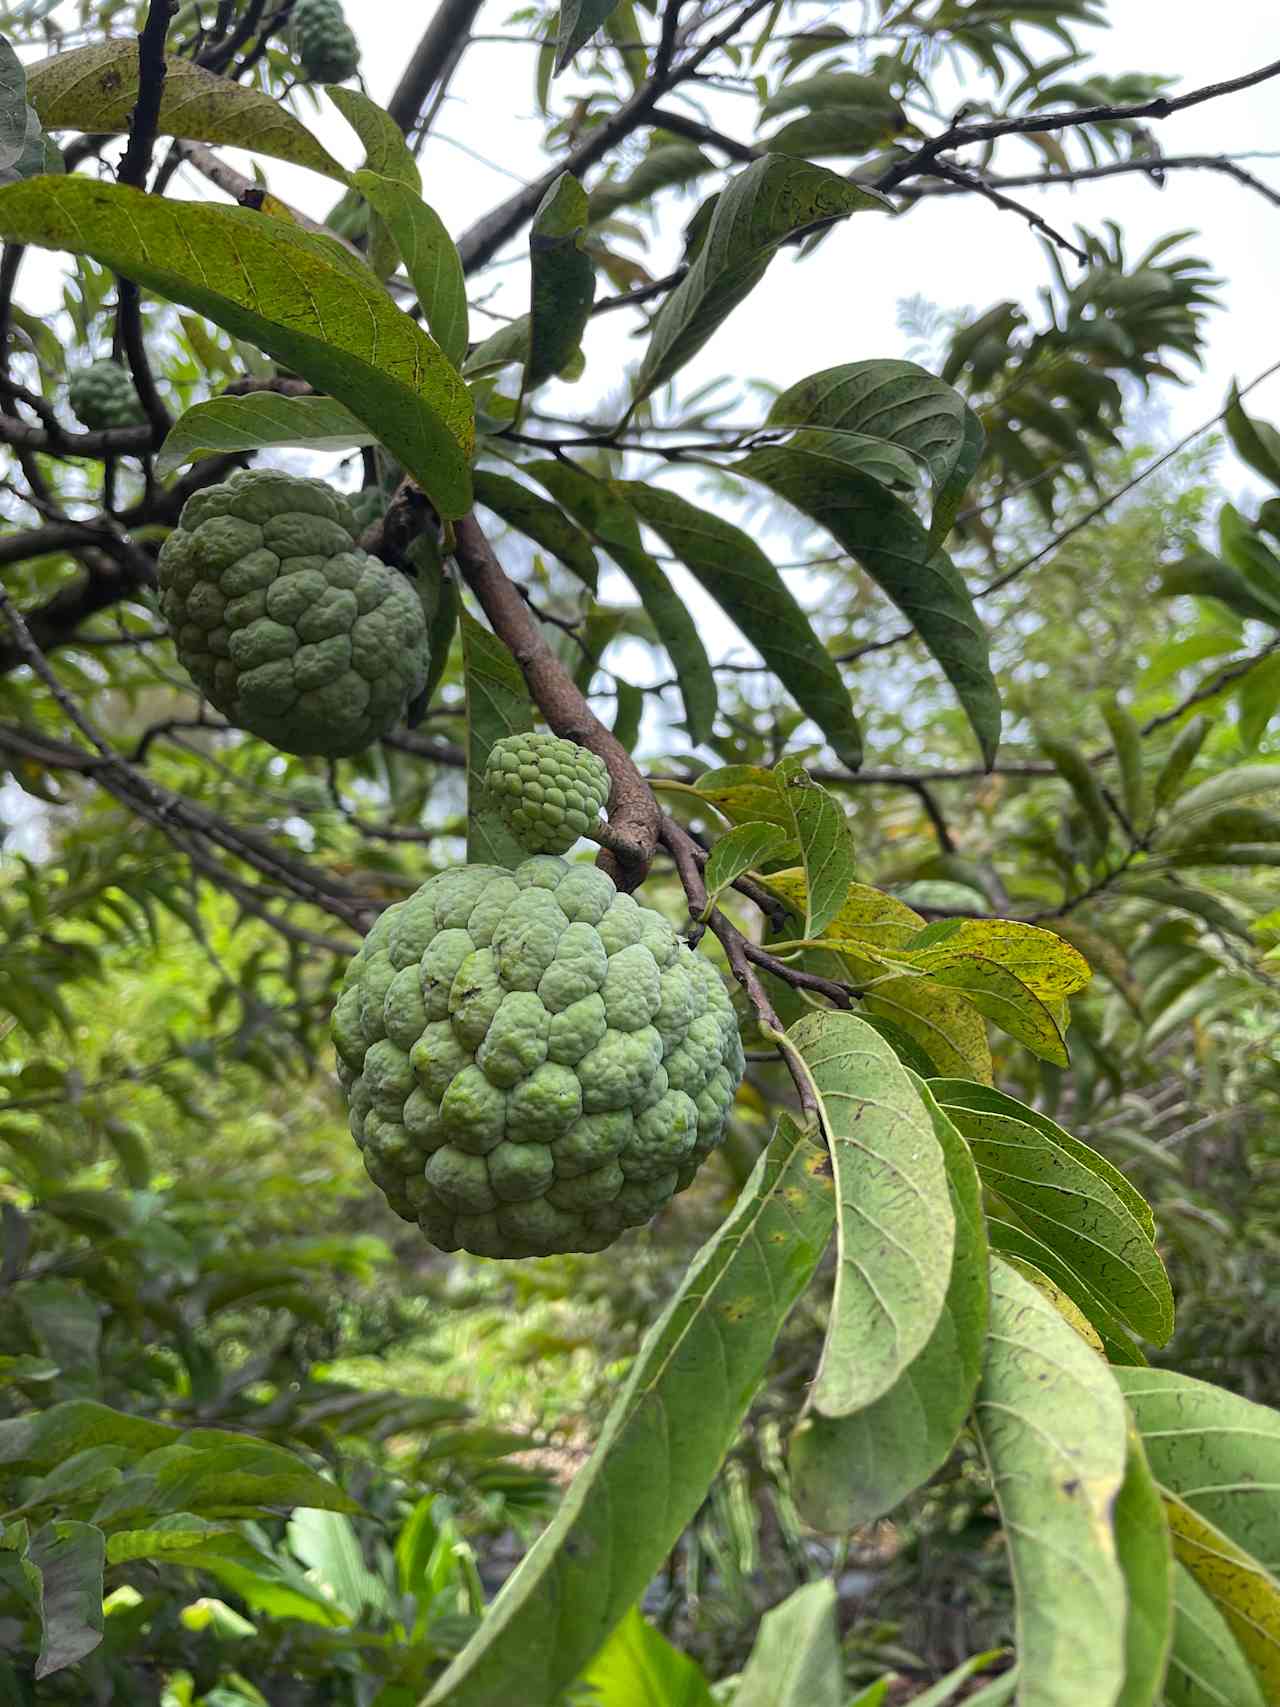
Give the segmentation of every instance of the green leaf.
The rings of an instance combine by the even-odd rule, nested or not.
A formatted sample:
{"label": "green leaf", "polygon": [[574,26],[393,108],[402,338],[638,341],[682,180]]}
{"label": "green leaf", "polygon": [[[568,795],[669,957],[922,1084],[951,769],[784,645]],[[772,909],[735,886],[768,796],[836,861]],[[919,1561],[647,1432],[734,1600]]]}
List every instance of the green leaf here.
{"label": "green leaf", "polygon": [[913,955],[911,963],[926,981],[955,991],[983,1015],[1038,1056],[1062,1068],[1070,1064],[1063,1027],[1053,1008],[1004,966],[988,958],[977,948],[951,949],[950,945]]}
{"label": "green leaf", "polygon": [[1275,761],[1230,767],[1198,783],[1177,799],[1179,824],[1187,818],[1268,791],[1280,788],[1280,763]]}
{"label": "green leaf", "polygon": [[510,1707],[512,1678],[519,1678],[521,1707],[549,1707],[643,1591],[699,1505],[766,1371],[781,1324],[816,1269],[834,1222],[834,1198],[824,1149],[785,1115],[728,1217],[695,1258],[668,1308],[646,1337],[590,1460],[571,1485],[555,1517],[493,1603],[479,1631],[434,1687],[425,1707]]}
{"label": "green leaf", "polygon": [[845,1696],[844,1662],[837,1632],[835,1587],[828,1579],[804,1584],[763,1617],[757,1637],[732,1699],[734,1707],[843,1707]]}
{"label": "green leaf", "polygon": [[1234,448],[1243,461],[1273,486],[1280,487],[1280,433],[1270,424],[1253,420],[1244,410],[1237,385],[1233,380],[1225,419],[1228,435]]}
{"label": "green leaf", "polygon": [[477,470],[472,478],[476,501],[493,511],[507,525],[524,534],[554,556],[593,592],[597,588],[598,568],[590,540],[559,506],[550,503],[514,479],[486,470]]}
{"label": "green leaf", "polygon": [[943,1311],[952,1267],[956,1227],[943,1152],[922,1096],[886,1041],[856,1016],[838,1012],[809,1013],[787,1031],[791,1047],[800,1054],[819,1100],[838,1191],[838,1258],[834,1293],[822,1357],[810,1393],[814,1408],[828,1417],[848,1416],[886,1394],[925,1347]]}
{"label": "green leaf", "polygon": [[1141,743],[1141,730],[1129,712],[1113,696],[1102,700],[1102,711],[1111,735],[1121,779],[1121,796],[1129,824],[1140,833],[1147,827],[1151,811],[1151,792],[1147,782]]}
{"label": "green leaf", "polygon": [[776,769],[795,822],[805,874],[805,938],[817,938],[842,907],[856,868],[856,861],[850,829],[845,813],[834,797],[809,777],[798,759],[784,759]]}
{"label": "green leaf", "polygon": [[[984,1670],[1007,1653],[1005,1649],[993,1649],[973,1656],[965,1661],[931,1687],[913,1698],[910,1707],[945,1707],[959,1699],[958,1691],[975,1673]],[[964,1698],[968,1707],[983,1701],[990,1707],[1009,1699],[1016,1684],[1016,1676],[1006,1672],[989,1687],[968,1695]],[[1007,1686],[1007,1692],[1000,1695],[999,1690]]]}
{"label": "green leaf", "polygon": [[325,92],[358,137],[365,151],[364,169],[377,176],[405,184],[418,192],[421,187],[420,169],[403,133],[393,117],[361,91],[334,84],[325,85]]}
{"label": "green leaf", "polygon": [[89,255],[152,290],[194,309],[288,365],[348,407],[412,473],[445,519],[466,515],[472,503],[468,463],[473,446],[472,404],[465,385],[440,350],[340,246],[246,209],[173,201],[77,176],[55,181],[45,178],[0,188],[0,234],[10,240]]}
{"label": "green leaf", "polygon": [[1274,1572],[1280,1567],[1280,1414],[1272,1409],[1172,1370],[1120,1370],[1116,1374],[1146,1444],[1151,1467],[1157,1481]]}
{"label": "green leaf", "polygon": [[858,1413],[836,1420],[812,1412],[801,1421],[791,1439],[789,1458],[792,1490],[801,1513],[817,1529],[842,1534],[889,1512],[945,1463],[969,1413],[978,1384],[986,1335],[988,1300],[987,1242],[977,1173],[964,1141],[924,1084],[916,1084],[943,1152],[956,1232],[950,1275],[942,1313],[925,1346],[886,1394]]}
{"label": "green leaf", "polygon": [[1152,1243],[1155,1239],[1155,1225],[1151,1208],[1124,1173],[1104,1157],[1041,1112],[992,1087],[955,1079],[938,1079],[929,1085],[933,1093],[944,1105],[1004,1116],[1025,1123],[1070,1155],[1110,1187]]}
{"label": "green leaf", "polygon": [[1179,787],[1199,752],[1212,725],[1210,719],[1204,716],[1196,716],[1187,723],[1177,736],[1155,780],[1153,791],[1156,807],[1163,807],[1176,797]]}
{"label": "green leaf", "polygon": [[101,1498],[93,1515],[96,1523],[112,1527],[134,1527],[160,1513],[192,1512],[198,1515],[253,1515],[274,1509],[305,1505],[344,1512],[357,1508],[337,1486],[318,1475],[289,1450],[246,1436],[199,1430],[189,1432],[180,1442],[154,1450],[135,1462],[127,1476]]}
{"label": "green leaf", "polygon": [[1074,1303],[1102,1343],[1104,1354],[1112,1365],[1145,1366],[1147,1360],[1115,1316],[1078,1272],[1050,1246],[1023,1227],[1004,1205],[988,1206],[986,1222],[991,1249],[1008,1259],[1023,1272],[1033,1268]]}
{"label": "green leaf", "polygon": [[49,1471],[74,1454],[94,1446],[122,1445],[139,1455],[181,1439],[181,1430],[126,1414],[87,1400],[71,1400],[0,1423],[0,1465],[16,1473],[31,1474]]}
{"label": "green leaf", "polygon": [[701,249],[681,284],[667,297],[652,324],[649,344],[636,381],[636,404],[670,379],[709,339],[731,312],[761,280],[778,248],[790,238],[833,223],[862,208],[892,209],[878,193],[853,185],[838,174],[800,160],[776,155],[757,161],[733,177],[717,199]]}
{"label": "green leaf", "polygon": [[696,622],[660,565],[643,547],[638,517],[625,496],[613,482],[604,482],[566,461],[547,461],[523,465],[523,471],[535,480],[607,551],[635,588],[661,642],[669,654],[679,680],[690,740],[697,746],[710,737],[718,699],[715,679]]}
{"label": "green leaf", "polygon": [[[207,71],[186,57],[167,57],[158,121],[158,134],[250,150],[287,161],[346,183],[347,172],[279,101],[264,92]],[[27,68],[28,96],[46,129],[70,129],[92,133],[127,132],[139,92],[137,38],[123,36],[57,54]]]}
{"label": "green leaf", "polygon": [[489,801],[483,778],[490,750],[496,741],[512,734],[529,732],[533,727],[533,707],[523,675],[505,645],[464,610],[460,614],[462,634],[468,725],[468,862],[492,864],[513,869],[529,856]]}
{"label": "green leaf", "polygon": [[589,1691],[588,1702],[603,1707],[714,1707],[714,1700],[705,1677],[695,1662],[677,1649],[633,1607],[613,1631],[607,1642],[581,1676],[580,1686]]}
{"label": "green leaf", "polygon": [[262,391],[242,396],[220,396],[195,404],[176,420],[155,461],[155,472],[165,478],[183,465],[211,455],[253,451],[280,446],[295,446],[316,451],[344,449],[378,443],[377,436],[342,404],[329,397],[291,397]]}
{"label": "green leaf", "polygon": [[1094,771],[1077,747],[1067,742],[1041,735],[1039,739],[1040,748],[1069,786],[1096,842],[1099,851],[1105,850],[1112,833],[1113,821]]}
{"label": "green leaf", "polygon": [[105,1542],[101,1531],[89,1523],[66,1521],[49,1522],[31,1536],[26,1557],[39,1575],[39,1607],[41,1623],[41,1646],[34,1670],[37,1682],[82,1659],[101,1643],[103,1632],[103,1582]]}
{"label": "green leaf", "polygon": [[1248,671],[1236,692],[1239,709],[1239,732],[1242,745],[1255,750],[1280,705],[1280,656],[1273,656],[1264,660]]}
{"label": "green leaf", "polygon": [[1182,595],[1216,599],[1240,616],[1261,621],[1273,627],[1280,623],[1280,603],[1262,598],[1248,580],[1236,569],[1202,551],[1196,551],[1162,571],[1159,589],[1161,596],[1172,597]]}
{"label": "green leaf", "polygon": [[785,425],[826,427],[865,435],[906,450],[926,467],[934,489],[934,511],[930,532],[933,543],[940,544],[950,530],[964,492],[982,456],[982,428],[958,391],[914,363],[895,359],[876,359],[847,364],[818,372],[784,391],[770,409],[769,422]]}
{"label": "green leaf", "polygon": [[1183,1564],[1174,1563],[1174,1634],[1165,1689],[1166,1707],[1266,1707],[1256,1679],[1219,1609]]}
{"label": "green leaf", "polygon": [[715,905],[719,895],[745,873],[774,857],[787,841],[787,833],[777,825],[759,822],[749,822],[735,827],[717,840],[712,849],[703,872],[709,908]]}
{"label": "green leaf", "polygon": [[559,12],[554,70],[556,74],[564,70],[571,59],[604,24],[621,0],[563,0]]}
{"label": "green leaf", "polygon": [[1112,1526],[1112,1510],[1124,1480],[1127,1452],[1126,1412],[1110,1370],[1027,1281],[995,1257],[991,1265],[991,1328],[974,1421],[991,1473],[1014,1575],[1020,1681],[1018,1699],[1029,1707],[1074,1707],[1115,1702],[1124,1680],[1127,1596]]}
{"label": "green leaf", "polygon": [[390,1616],[393,1611],[392,1595],[386,1583],[367,1567],[356,1531],[347,1515],[304,1507],[291,1514],[286,1534],[289,1549],[309,1572],[309,1580],[318,1584],[354,1624],[366,1608]]}
{"label": "green leaf", "polygon": [[1125,1683],[1115,1707],[1159,1707],[1173,1633],[1173,1559],[1169,1532],[1159,1489],[1149,1467],[1138,1432],[1130,1425],[1125,1476],[1115,1508],[1114,1520],[1118,1559],[1125,1578],[1127,1598]]}
{"label": "green leaf", "polygon": [[787,444],[759,448],[733,465],[734,471],[757,481],[825,528],[859,563],[914,627],[921,640],[948,677],[971,724],[986,762],[993,763],[1000,730],[1000,698],[990,668],[987,639],[959,570],[943,552],[935,550],[924,528],[911,511],[879,482],[851,463],[840,436],[806,429]]}
{"label": "green leaf", "polygon": [[615,487],[630,501],[644,523],[654,530],[723,609],[800,706],[828,738],[844,763],[856,770],[861,760],[861,735],[840,670],[817,637],[807,617],[757,542],[736,526],[662,488],[644,482],[616,482]]}
{"label": "green leaf", "polygon": [[[761,821],[770,823],[783,830],[789,840],[795,837],[794,815],[775,771],[751,765],[724,766],[701,774],[692,786],[698,797],[713,806],[734,825]],[[804,916],[804,872],[798,869],[795,873],[799,889],[798,914]]]}
{"label": "green leaf", "polygon": [[21,156],[25,147],[27,130],[26,77],[22,63],[9,42],[0,36],[0,170],[12,166]]}
{"label": "green leaf", "polygon": [[468,351],[469,329],[465,281],[459,254],[441,218],[412,186],[362,170],[355,172],[351,182],[385,222],[404,265],[433,339],[453,366],[460,369]]}
{"label": "green leaf", "polygon": [[588,222],[587,196],[578,180],[566,171],[549,187],[534,215],[530,232],[531,299],[530,314],[530,351],[524,374],[524,390],[529,391],[561,372],[580,346],[590,313],[595,291],[595,268],[582,243]]}
{"label": "green leaf", "polygon": [[125,1447],[116,1445],[88,1447],[74,1453],[25,1491],[22,1502],[16,1509],[26,1514],[50,1505],[64,1512],[74,1504],[99,1497],[123,1479],[119,1467],[128,1455]]}
{"label": "green leaf", "polygon": [[[1083,1276],[1111,1311],[1154,1343],[1165,1344],[1173,1328],[1173,1302],[1165,1269],[1142,1224],[1105,1179],[1022,1118],[964,1107],[934,1080],[931,1088],[967,1140],[985,1187],[1012,1208],[1020,1221]],[[1058,1280],[1037,1255],[1028,1258]]]}

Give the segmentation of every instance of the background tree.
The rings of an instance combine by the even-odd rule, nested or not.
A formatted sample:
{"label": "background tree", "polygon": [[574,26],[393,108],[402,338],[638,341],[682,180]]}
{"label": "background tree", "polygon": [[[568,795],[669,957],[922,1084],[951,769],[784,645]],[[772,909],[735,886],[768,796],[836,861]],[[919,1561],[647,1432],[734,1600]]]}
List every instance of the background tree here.
{"label": "background tree", "polygon": [[[1208,490],[1216,421],[1261,482],[1280,493],[1280,439],[1238,394],[1184,444],[1144,446],[1132,428],[1138,398],[1198,358],[1219,283],[1180,232],[1134,255],[1121,229],[1064,232],[1018,195],[1102,175],[1224,173],[1272,205],[1278,193],[1231,155],[1161,155],[1160,120],[1275,76],[1271,65],[1205,89],[1096,74],[1079,43],[1096,3],[867,5],[854,28],[781,5],[566,6],[493,26],[530,44],[548,168],[453,234],[426,201],[445,92],[488,17],[443,0],[383,109],[353,86],[344,24],[327,2],[185,6],[10,6],[0,56],[0,445],[5,446],[0,753],[7,775],[0,1288],[3,1686],[14,1700],[378,1703],[637,1699],[638,1677],[677,1700],[727,1700],[887,1700],[887,1666],[923,1701],[1253,1703],[1280,1692],[1274,1344],[1275,848],[1269,725],[1280,700],[1280,496],[1237,509]],[[367,1186],[329,1079],[329,1010],[360,935],[433,872],[495,845],[481,774],[493,741],[540,723],[600,756],[612,783],[602,862],[730,975],[750,1061],[725,1143],[672,1211],[610,1253],[496,1266],[432,1253]],[[301,447],[354,496],[363,542],[420,594],[432,669],[405,722],[352,757],[298,757],[218,717],[183,669],[156,596],[156,556],[192,496]],[[786,247],[805,255],[959,195],[995,203],[1045,244],[1044,292],[961,316],[913,302],[918,362],[864,354],[783,386],[684,387],[681,374]],[[637,362],[594,376],[581,351],[600,315],[635,324]],[[336,105],[365,154],[349,173],[307,127],[320,99]],[[271,191],[278,161],[315,174],[306,209]],[[555,1509],[525,1568],[483,1620],[486,1597]],[[242,147],[264,168],[255,182],[223,158]],[[1184,1306],[1175,1332],[1164,1257]]]}

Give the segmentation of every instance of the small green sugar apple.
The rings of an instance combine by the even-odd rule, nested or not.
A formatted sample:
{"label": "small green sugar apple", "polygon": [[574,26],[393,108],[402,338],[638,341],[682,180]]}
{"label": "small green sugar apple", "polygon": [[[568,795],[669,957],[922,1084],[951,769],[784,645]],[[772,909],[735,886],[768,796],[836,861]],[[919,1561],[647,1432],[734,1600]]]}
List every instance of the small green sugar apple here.
{"label": "small green sugar apple", "polygon": [[721,1137],[745,1064],[736,1019],[725,986],[709,961],[691,951],[662,916],[619,891],[600,868],[539,855],[511,870],[478,864],[449,867],[379,917],[348,970],[332,1019],[339,1077],[349,1100],[350,1126],[370,1176],[400,1216],[418,1223],[433,1245],[501,1259],[602,1249],[628,1228],[649,1221],[692,1177]]}
{"label": "small green sugar apple", "polygon": [[197,685],[227,718],[287,752],[341,757],[359,752],[394,728],[426,683],[430,658],[422,603],[411,579],[357,548],[359,529],[346,498],[321,481],[265,470],[242,470],[190,497],[157,559],[160,604],[182,662]]}
{"label": "small green sugar apple", "polygon": [[68,382],[68,399],[72,412],[83,425],[94,432],[143,424],[144,416],[130,376],[122,365],[111,359],[103,359],[73,373]]}
{"label": "small green sugar apple", "polygon": [[509,830],[529,853],[563,854],[596,823],[610,793],[610,777],[601,759],[572,742],[550,734],[520,733],[498,739],[491,748],[484,772],[484,784]]}
{"label": "small green sugar apple", "polygon": [[342,83],[356,74],[360,62],[360,52],[357,40],[347,23],[340,0],[297,0],[291,15],[291,24],[298,57],[309,80],[322,83]]}

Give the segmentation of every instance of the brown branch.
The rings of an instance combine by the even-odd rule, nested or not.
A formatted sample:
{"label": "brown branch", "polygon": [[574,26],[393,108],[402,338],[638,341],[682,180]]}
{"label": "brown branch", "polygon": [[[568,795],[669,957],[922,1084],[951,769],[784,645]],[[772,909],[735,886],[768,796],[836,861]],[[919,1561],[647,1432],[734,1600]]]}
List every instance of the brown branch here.
{"label": "brown branch", "polygon": [[[124,454],[143,455],[154,447],[154,431],[151,424],[84,432],[68,432],[54,419],[39,428],[29,425],[16,416],[0,415],[0,441],[19,451],[101,460]],[[6,385],[0,388],[7,395],[36,408],[33,396],[22,387]]]}
{"label": "brown branch", "polygon": [[615,845],[612,857],[607,856],[621,888],[632,889],[643,880],[658,844],[661,816],[657,803],[627,750],[599,720],[547,642],[537,622],[497,558],[474,515],[455,523],[455,557],[465,581],[477,598],[496,635],[503,641],[521,668],[533,698],[553,731],[595,753],[607,766],[611,780],[609,819]]}
{"label": "brown branch", "polygon": [[765,150],[742,143],[707,125],[672,109],[655,107],[652,112],[652,122],[673,133],[717,149],[733,160],[746,164],[763,157]]}
{"label": "brown branch", "polygon": [[1060,233],[1037,213],[998,189],[991,181],[957,167],[944,164],[935,160],[930,169],[934,175],[962,189],[970,190],[1001,210],[1013,212],[1022,218],[1054,244],[1068,252],[1083,265],[1089,265],[1089,254]]}
{"label": "brown branch", "polygon": [[387,112],[406,135],[412,132],[418,122],[425,102],[466,40],[471,25],[483,0],[441,0],[387,104]]}
{"label": "brown branch", "polygon": [[[1280,206],[1280,192],[1253,175],[1227,155],[1163,155],[1144,158],[1135,158],[1094,166],[1046,172],[982,177],[982,184],[997,191],[1015,188],[1046,188],[1139,173],[1150,176],[1155,172],[1184,169],[1199,169],[1219,172],[1230,177],[1263,197],[1274,205]],[[897,193],[910,200],[967,193],[965,187],[951,182],[902,185]]]}
{"label": "brown branch", "polygon": [[[24,614],[30,637],[43,654],[75,642],[78,627],[94,614],[128,599],[155,580],[150,561],[137,546],[127,555],[111,556],[108,550],[82,554],[90,567],[85,576],[59,589],[48,599]],[[30,660],[15,638],[11,643],[0,642],[0,677]]]}
{"label": "brown branch", "polygon": [[973,124],[955,125],[926,143],[906,159],[889,167],[876,181],[876,187],[884,191],[931,168],[939,153],[979,142],[993,141],[1007,135],[1044,133],[1088,125],[1144,118],[1162,119],[1193,106],[1244,90],[1280,75],[1280,59],[1234,79],[1204,86],[1176,98],[1162,95],[1145,102],[1126,105],[1073,108],[1058,112],[1043,112]]}

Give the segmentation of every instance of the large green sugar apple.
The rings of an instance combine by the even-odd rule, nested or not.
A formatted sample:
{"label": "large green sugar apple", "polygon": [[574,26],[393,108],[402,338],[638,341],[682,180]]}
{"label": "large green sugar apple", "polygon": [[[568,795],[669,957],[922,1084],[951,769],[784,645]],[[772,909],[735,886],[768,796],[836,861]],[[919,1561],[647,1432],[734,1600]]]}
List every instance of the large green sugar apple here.
{"label": "large green sugar apple", "polygon": [[712,964],[691,951],[662,916],[619,891],[601,869],[541,855],[511,870],[479,864],[448,868],[380,916],[349,968],[332,1020],[339,1075],[350,1102],[350,1125],[369,1174],[395,1210],[441,1248],[509,1259],[604,1248],[626,1228],[646,1222],[688,1183],[721,1136],[745,1063],[731,1001]]}
{"label": "large green sugar apple", "polygon": [[340,0],[297,0],[290,17],[298,57],[310,81],[326,83],[340,83],[355,75],[360,63],[360,50],[355,36],[347,24]]}
{"label": "large green sugar apple", "polygon": [[143,424],[144,416],[130,376],[120,364],[110,359],[103,359],[73,373],[68,382],[68,401],[72,411],[84,426],[95,432]]}
{"label": "large green sugar apple", "polygon": [[519,733],[497,740],[490,750],[484,773],[484,785],[509,830],[529,853],[563,854],[597,822],[611,790],[608,770],[598,757],[568,740],[549,734]]}
{"label": "large green sugar apple", "polygon": [[344,497],[321,481],[265,470],[242,470],[190,497],[158,557],[159,601],[181,661],[198,686],[226,717],[285,751],[336,757],[357,753],[393,729],[426,682],[429,658],[425,616],[413,580],[357,548],[359,528]]}

